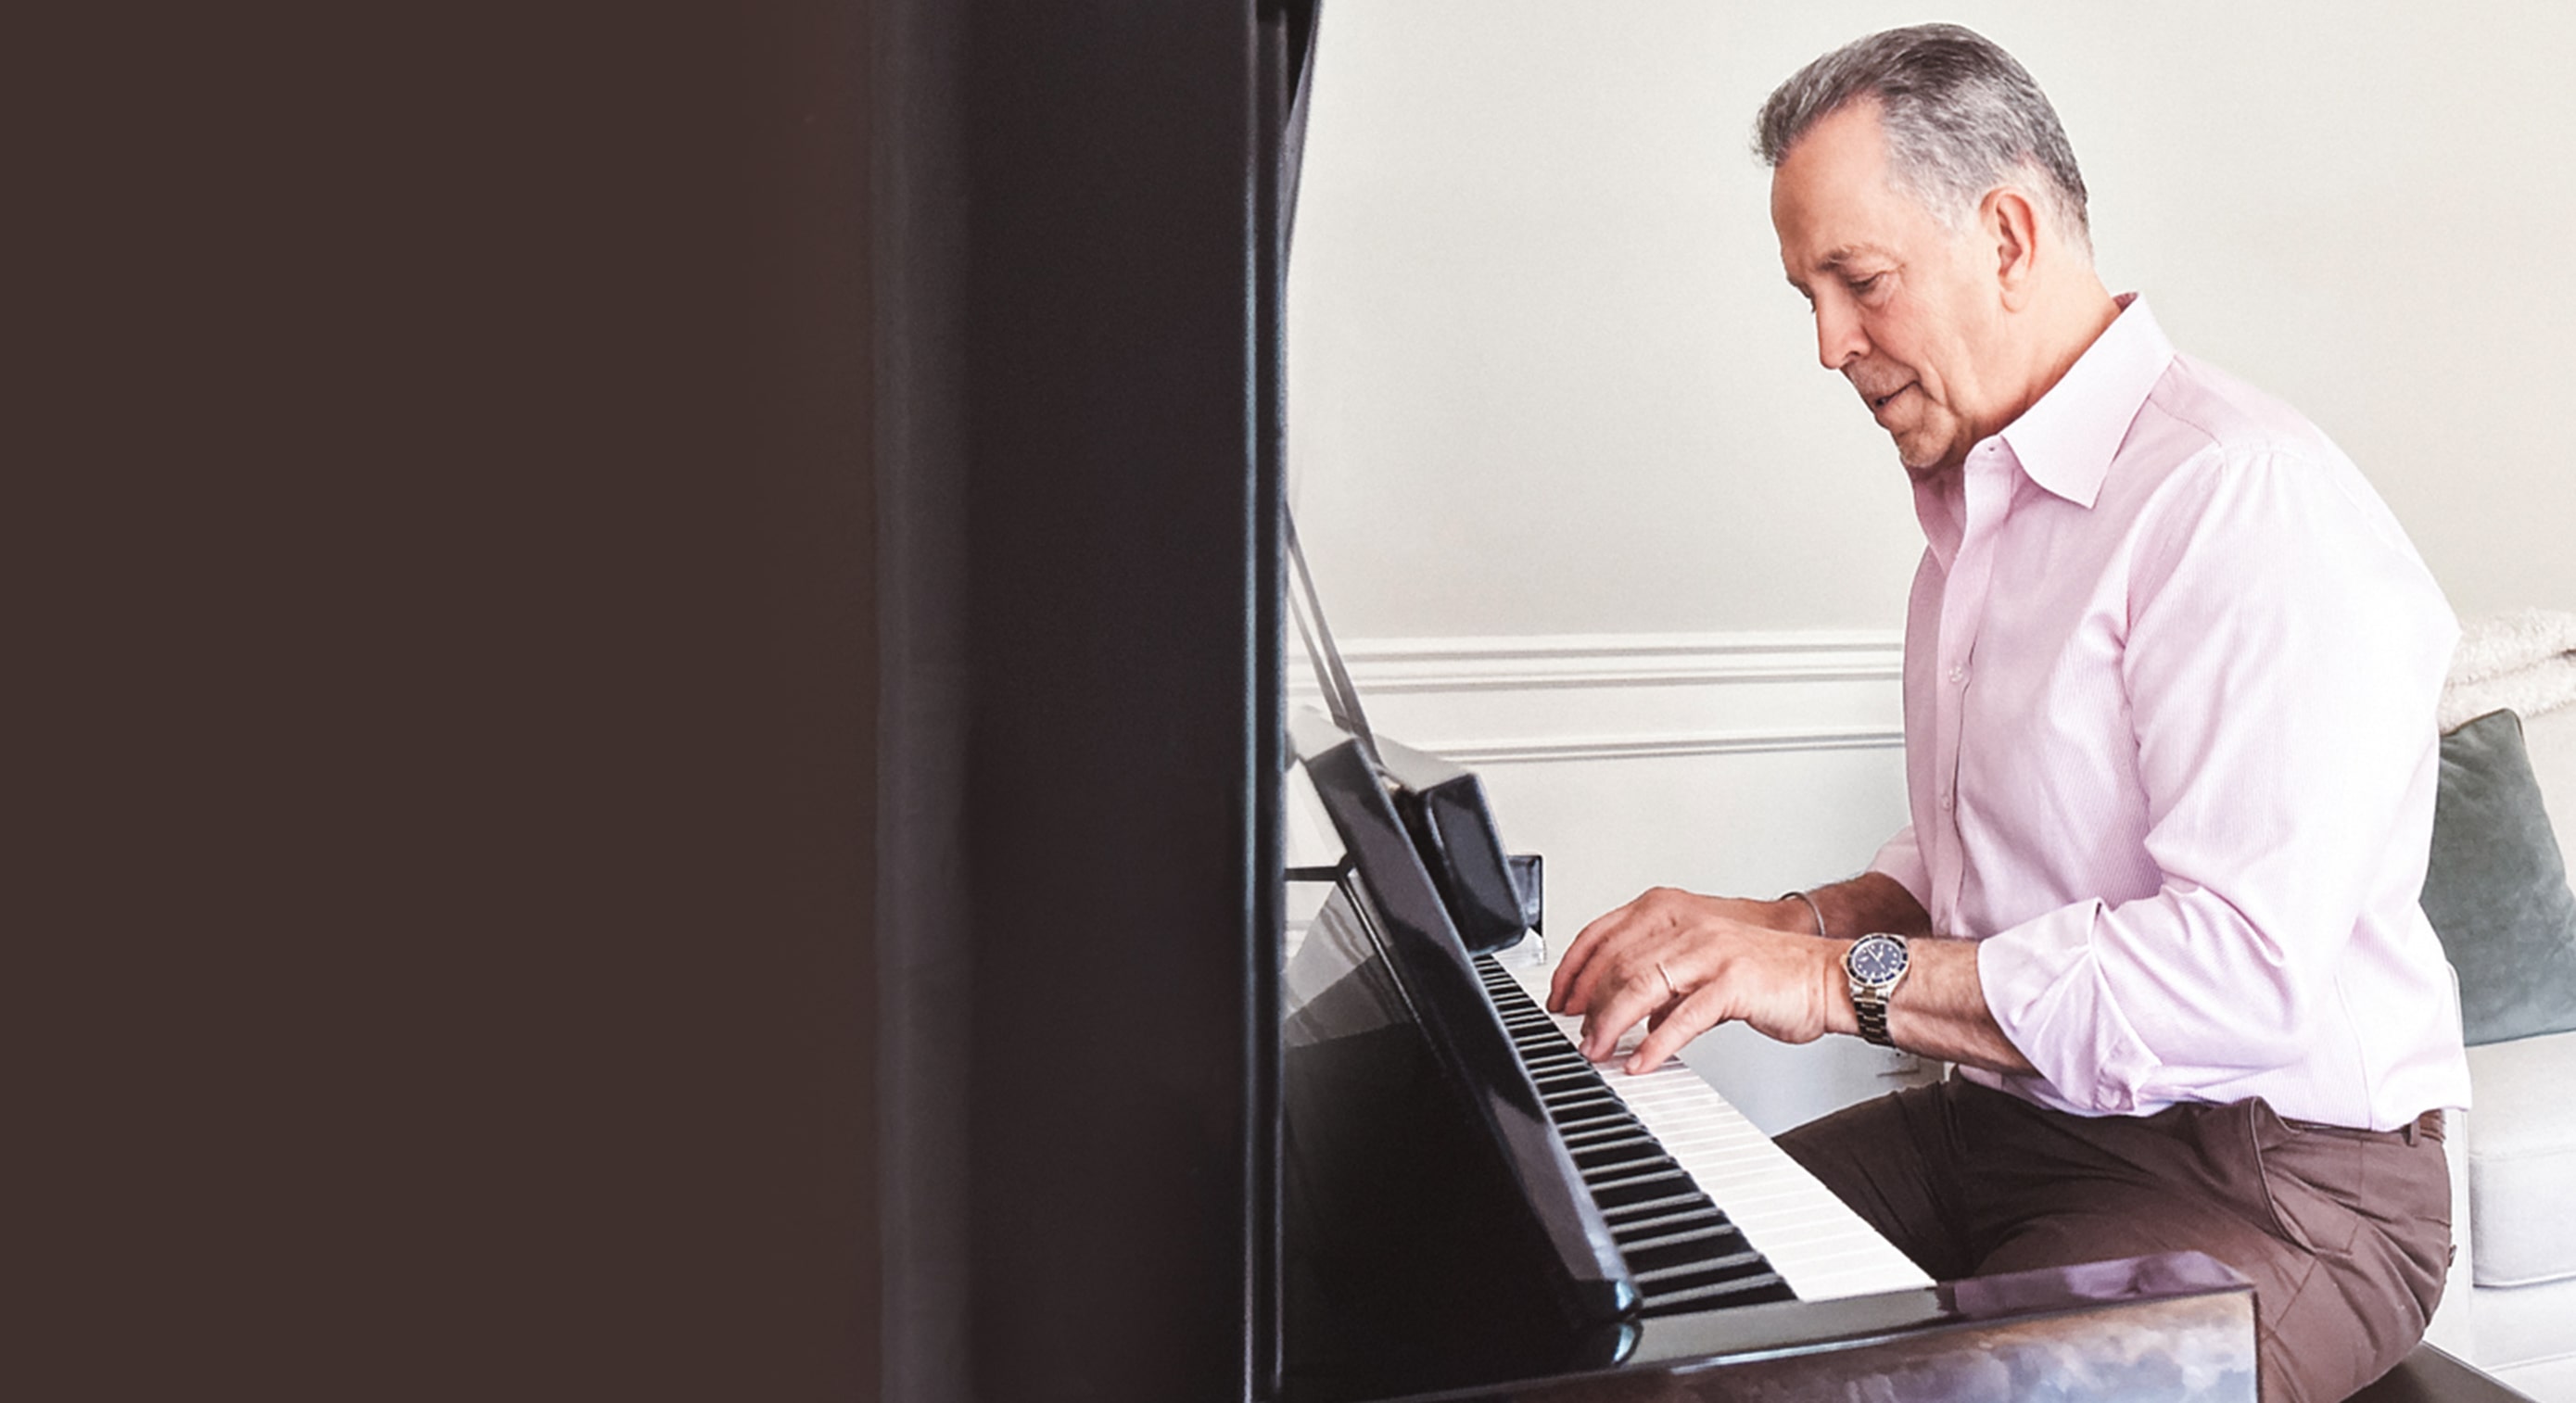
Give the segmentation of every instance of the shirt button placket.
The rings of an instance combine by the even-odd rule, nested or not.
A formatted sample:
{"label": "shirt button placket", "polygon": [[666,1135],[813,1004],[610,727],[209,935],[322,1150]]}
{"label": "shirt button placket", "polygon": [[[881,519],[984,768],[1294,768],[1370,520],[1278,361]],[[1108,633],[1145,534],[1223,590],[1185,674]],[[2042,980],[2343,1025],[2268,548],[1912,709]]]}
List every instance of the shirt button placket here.
{"label": "shirt button placket", "polygon": [[[1964,717],[1964,685],[1969,672],[1965,662],[1955,661],[1947,668],[1946,677],[1950,685],[1943,698],[1950,731],[1949,763],[1945,771],[1946,778],[1940,795],[1941,806],[1946,813],[1955,813],[1957,781],[1963,743]],[[1955,831],[1955,816],[1951,822]]]}
{"label": "shirt button placket", "polygon": [[1949,684],[1938,688],[1936,703],[1937,773],[1940,777],[1938,837],[1946,859],[1938,866],[1935,885],[1943,927],[1956,925],[1964,883],[1965,847],[1956,812],[1964,736],[1964,693],[1971,659],[1984,618],[1992,572],[1994,533],[2006,512],[2012,467],[1999,441],[1989,440],[1972,452],[1962,480],[1964,526],[1961,541],[1944,596],[1938,673]]}

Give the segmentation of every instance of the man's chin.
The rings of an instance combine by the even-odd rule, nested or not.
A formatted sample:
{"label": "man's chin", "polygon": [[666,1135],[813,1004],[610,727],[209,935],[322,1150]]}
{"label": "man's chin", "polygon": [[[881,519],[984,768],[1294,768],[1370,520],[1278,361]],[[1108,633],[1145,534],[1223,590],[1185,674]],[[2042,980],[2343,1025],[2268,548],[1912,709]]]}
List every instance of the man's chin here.
{"label": "man's chin", "polygon": [[1906,445],[1899,441],[1896,448],[1900,464],[1910,480],[1919,483],[1928,483],[1955,470],[1960,465],[1945,454],[1929,453],[1921,450],[1909,451]]}

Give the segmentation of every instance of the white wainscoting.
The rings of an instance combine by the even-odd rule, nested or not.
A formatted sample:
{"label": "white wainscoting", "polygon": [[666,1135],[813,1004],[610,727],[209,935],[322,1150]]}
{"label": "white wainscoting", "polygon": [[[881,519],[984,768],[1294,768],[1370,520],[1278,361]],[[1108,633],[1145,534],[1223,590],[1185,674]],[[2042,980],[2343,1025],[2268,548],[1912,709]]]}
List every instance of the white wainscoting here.
{"label": "white wainscoting", "polygon": [[[1480,774],[1509,847],[1545,855],[1549,943],[1558,949],[1590,919],[1655,885],[1765,897],[1855,874],[1904,821],[1899,638],[1896,633],[1804,632],[1345,640],[1342,655],[1374,730],[1472,767]],[[1915,1060],[1842,1038],[1791,1049],[1734,1026],[1703,1037],[1686,1058],[1758,1126],[1771,1132],[1928,1074]],[[1329,864],[1340,850],[1308,792],[1292,784],[1291,864]],[[1289,658],[1290,703],[1321,706],[1323,693],[1305,656]]]}

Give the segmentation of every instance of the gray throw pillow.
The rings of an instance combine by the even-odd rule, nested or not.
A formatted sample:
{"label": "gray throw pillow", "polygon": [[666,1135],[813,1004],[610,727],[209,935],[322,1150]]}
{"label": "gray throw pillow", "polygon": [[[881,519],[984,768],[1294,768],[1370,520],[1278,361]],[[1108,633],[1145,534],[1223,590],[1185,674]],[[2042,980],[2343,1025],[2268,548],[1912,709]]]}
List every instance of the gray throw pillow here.
{"label": "gray throw pillow", "polygon": [[2458,976],[2466,1041],[2470,1046],[2576,1028],[2576,900],[2525,749],[2519,716],[2501,709],[2466,723],[2442,737],[2438,795],[2428,876],[2421,900]]}

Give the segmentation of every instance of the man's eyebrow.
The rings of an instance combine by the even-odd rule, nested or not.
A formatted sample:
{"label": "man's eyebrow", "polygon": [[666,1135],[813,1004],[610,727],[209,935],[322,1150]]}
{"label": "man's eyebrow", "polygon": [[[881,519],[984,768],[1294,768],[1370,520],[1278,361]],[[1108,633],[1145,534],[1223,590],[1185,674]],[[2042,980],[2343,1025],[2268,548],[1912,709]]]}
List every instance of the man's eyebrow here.
{"label": "man's eyebrow", "polygon": [[1888,257],[1886,250],[1873,244],[1861,243],[1840,246],[1827,252],[1816,265],[1819,269],[1831,271],[1863,257]]}
{"label": "man's eyebrow", "polygon": [[[1854,260],[1872,257],[1893,259],[1893,254],[1881,247],[1867,242],[1839,246],[1825,253],[1815,264],[1816,270],[1827,273],[1839,272]],[[1797,273],[1788,273],[1784,271],[1786,281],[1803,296],[1811,295],[1805,282]]]}

